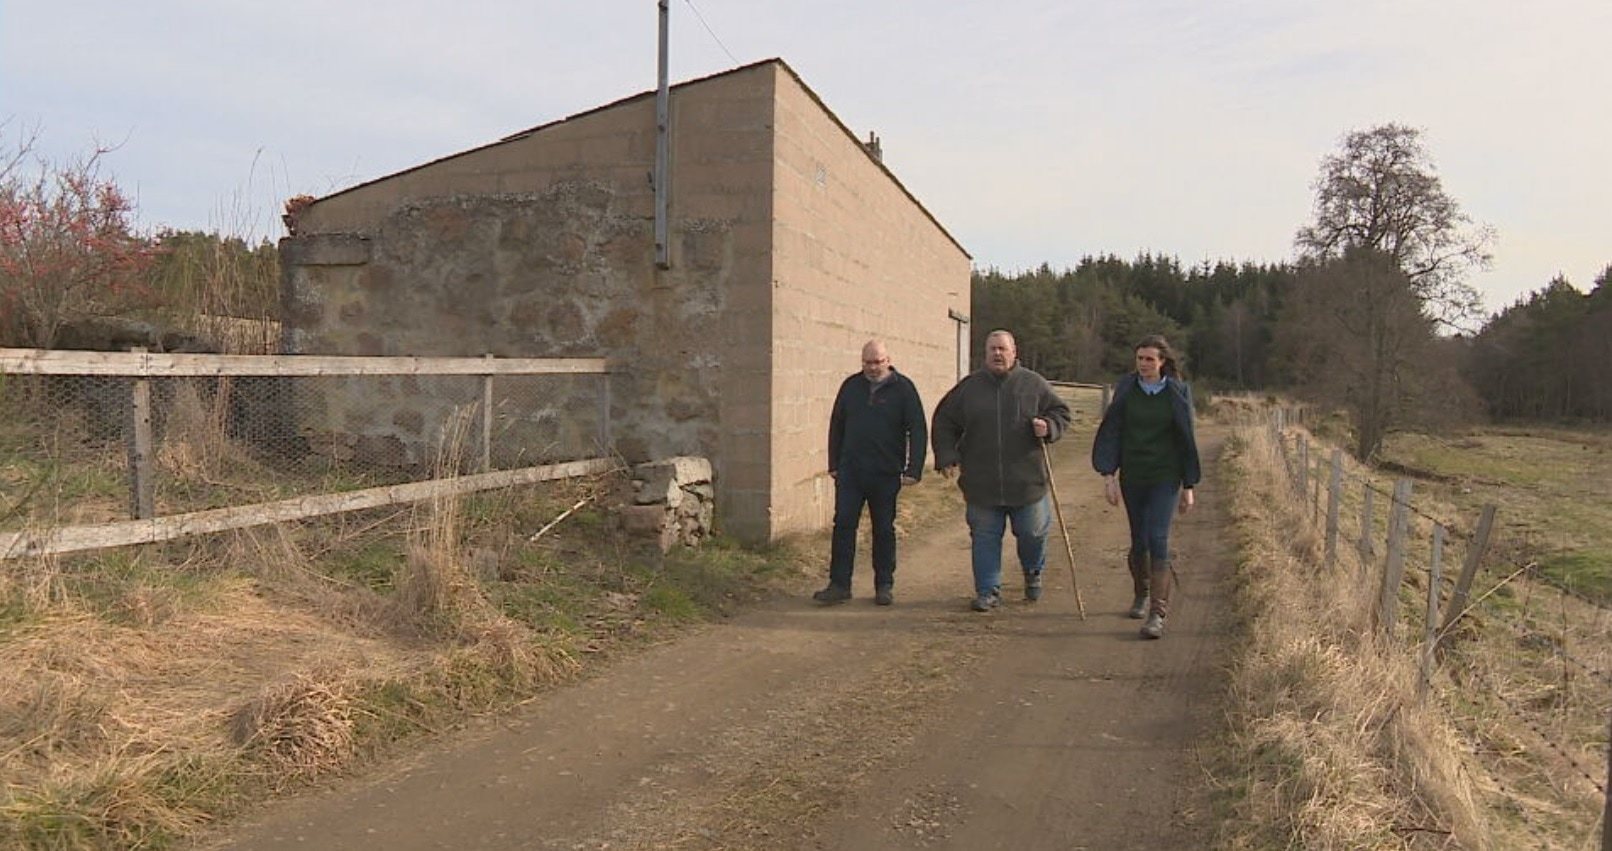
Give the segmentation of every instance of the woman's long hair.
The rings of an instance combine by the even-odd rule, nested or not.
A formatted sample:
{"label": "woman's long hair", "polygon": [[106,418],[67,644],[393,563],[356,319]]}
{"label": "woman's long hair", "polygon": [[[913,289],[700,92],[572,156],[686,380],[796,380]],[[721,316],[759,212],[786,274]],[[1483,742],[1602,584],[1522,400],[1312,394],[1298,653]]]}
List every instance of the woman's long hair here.
{"label": "woman's long hair", "polygon": [[1166,339],[1161,335],[1154,334],[1143,337],[1133,348],[1133,352],[1145,348],[1153,348],[1157,349],[1163,362],[1161,368],[1161,375],[1185,381],[1185,377],[1178,363],[1176,354]]}

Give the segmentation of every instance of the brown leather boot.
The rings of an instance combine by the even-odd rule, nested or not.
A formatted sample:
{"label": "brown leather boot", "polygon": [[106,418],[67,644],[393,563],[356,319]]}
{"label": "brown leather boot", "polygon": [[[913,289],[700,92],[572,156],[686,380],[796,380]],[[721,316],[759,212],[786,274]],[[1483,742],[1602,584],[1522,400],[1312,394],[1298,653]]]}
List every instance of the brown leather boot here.
{"label": "brown leather boot", "polygon": [[1149,592],[1149,572],[1147,556],[1128,552],[1127,557],[1128,566],[1133,582],[1133,602],[1127,614],[1131,619],[1140,619],[1146,616],[1148,610]]}
{"label": "brown leather boot", "polygon": [[1165,631],[1164,623],[1168,613],[1173,576],[1169,559],[1152,562],[1150,610],[1146,621],[1141,630],[1141,636],[1150,639],[1160,639]]}

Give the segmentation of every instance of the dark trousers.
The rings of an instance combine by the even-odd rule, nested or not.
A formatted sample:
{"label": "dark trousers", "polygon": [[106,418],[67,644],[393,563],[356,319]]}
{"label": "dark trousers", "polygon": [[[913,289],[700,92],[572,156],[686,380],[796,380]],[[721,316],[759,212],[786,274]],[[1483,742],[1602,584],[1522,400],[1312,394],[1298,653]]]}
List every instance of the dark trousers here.
{"label": "dark trousers", "polygon": [[876,587],[892,586],[896,562],[896,540],[894,527],[897,499],[901,486],[899,474],[879,474],[863,473],[853,469],[840,469],[835,479],[835,506],[830,569],[830,583],[841,588],[851,588],[859,524],[864,504],[867,508],[871,523],[872,557]]}
{"label": "dark trousers", "polygon": [[1121,479],[1121,491],[1129,522],[1131,541],[1130,554],[1135,557],[1151,556],[1153,565],[1169,560],[1169,536],[1180,492],[1179,482],[1134,485]]}

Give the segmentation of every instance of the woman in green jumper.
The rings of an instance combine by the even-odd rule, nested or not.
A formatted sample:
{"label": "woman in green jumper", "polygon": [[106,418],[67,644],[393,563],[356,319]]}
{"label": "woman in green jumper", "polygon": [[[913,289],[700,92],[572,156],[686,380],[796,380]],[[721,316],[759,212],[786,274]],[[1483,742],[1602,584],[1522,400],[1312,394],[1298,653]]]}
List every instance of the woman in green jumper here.
{"label": "woman in green jumper", "polygon": [[1131,618],[1147,618],[1140,634],[1153,640],[1163,636],[1173,578],[1168,536],[1177,507],[1184,513],[1194,506],[1194,487],[1202,477],[1195,437],[1190,388],[1181,378],[1174,354],[1164,337],[1150,334],[1135,346],[1135,370],[1116,383],[1115,393],[1097,431],[1092,452],[1093,467],[1104,477],[1105,497],[1112,506],[1124,501],[1132,539],[1127,559],[1133,581],[1134,599],[1129,614]]}

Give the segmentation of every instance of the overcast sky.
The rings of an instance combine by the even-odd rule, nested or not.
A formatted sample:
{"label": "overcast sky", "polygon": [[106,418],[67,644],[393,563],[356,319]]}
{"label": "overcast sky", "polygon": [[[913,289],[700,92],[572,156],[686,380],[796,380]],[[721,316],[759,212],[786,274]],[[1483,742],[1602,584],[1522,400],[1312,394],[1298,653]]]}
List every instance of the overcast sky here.
{"label": "overcast sky", "polygon": [[[1189,264],[1219,260],[1270,262],[1291,258],[1293,234],[1309,217],[1318,162],[1347,132],[1393,121],[1421,129],[1448,193],[1474,218],[1498,231],[1494,268],[1471,278],[1494,310],[1562,274],[1584,291],[1612,260],[1612,3],[1607,0],[1106,0],[672,0],[671,77],[677,82],[774,56],[786,60],[856,134],[881,136],[887,165],[986,268],[1066,267],[1088,254],[1165,254]],[[278,206],[293,193],[325,194],[654,87],[656,0],[483,0],[479,2],[148,0],[0,0],[0,113],[6,145],[35,128],[44,153],[63,160],[99,144],[117,145],[105,169],[138,198],[141,226],[216,230],[279,238]]]}

